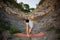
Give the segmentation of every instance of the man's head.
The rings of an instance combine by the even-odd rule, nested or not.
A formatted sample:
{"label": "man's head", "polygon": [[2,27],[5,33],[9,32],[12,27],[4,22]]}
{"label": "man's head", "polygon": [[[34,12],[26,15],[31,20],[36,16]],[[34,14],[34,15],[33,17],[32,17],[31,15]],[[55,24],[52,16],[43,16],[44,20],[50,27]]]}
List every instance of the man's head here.
{"label": "man's head", "polygon": [[29,15],[28,18],[28,19],[33,21],[34,20],[34,16],[33,15]]}

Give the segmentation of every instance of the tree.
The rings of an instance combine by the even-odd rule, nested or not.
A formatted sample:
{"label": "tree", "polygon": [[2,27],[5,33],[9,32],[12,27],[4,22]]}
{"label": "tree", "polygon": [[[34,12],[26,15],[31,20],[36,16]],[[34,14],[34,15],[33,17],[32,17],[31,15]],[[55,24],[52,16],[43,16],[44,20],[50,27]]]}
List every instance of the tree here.
{"label": "tree", "polygon": [[24,4],[24,8],[27,10],[29,10],[29,5],[28,4]]}
{"label": "tree", "polygon": [[24,4],[22,1],[21,3],[19,3],[21,11],[26,12],[30,12],[30,9],[28,4]]}
{"label": "tree", "polygon": [[33,10],[34,10],[34,8],[30,8],[28,4],[24,4],[23,2],[19,3],[16,2],[16,0],[4,0],[2,1],[8,5],[7,1],[8,2],[12,5],[13,5],[13,7],[20,9],[22,11],[27,13]]}
{"label": "tree", "polygon": [[32,12],[34,9],[35,8],[30,8],[30,12]]}

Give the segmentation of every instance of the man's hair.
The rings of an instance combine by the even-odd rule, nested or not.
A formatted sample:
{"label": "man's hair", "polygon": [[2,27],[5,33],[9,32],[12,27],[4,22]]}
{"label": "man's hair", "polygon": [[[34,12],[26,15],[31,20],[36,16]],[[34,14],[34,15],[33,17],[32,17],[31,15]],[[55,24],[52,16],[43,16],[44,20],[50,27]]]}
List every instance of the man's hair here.
{"label": "man's hair", "polygon": [[26,22],[29,22],[29,19],[26,19]]}

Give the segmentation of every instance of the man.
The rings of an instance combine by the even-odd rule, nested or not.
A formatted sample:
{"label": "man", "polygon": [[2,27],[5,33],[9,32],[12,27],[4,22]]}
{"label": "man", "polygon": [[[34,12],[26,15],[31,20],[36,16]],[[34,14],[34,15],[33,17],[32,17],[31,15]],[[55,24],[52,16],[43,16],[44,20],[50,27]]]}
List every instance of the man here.
{"label": "man", "polygon": [[31,35],[28,35],[32,33],[33,24],[32,17],[30,17],[26,19],[26,32],[28,37]]}
{"label": "man", "polygon": [[33,24],[32,20],[28,19],[26,19],[26,32],[28,37],[31,35],[28,35],[32,32]]}

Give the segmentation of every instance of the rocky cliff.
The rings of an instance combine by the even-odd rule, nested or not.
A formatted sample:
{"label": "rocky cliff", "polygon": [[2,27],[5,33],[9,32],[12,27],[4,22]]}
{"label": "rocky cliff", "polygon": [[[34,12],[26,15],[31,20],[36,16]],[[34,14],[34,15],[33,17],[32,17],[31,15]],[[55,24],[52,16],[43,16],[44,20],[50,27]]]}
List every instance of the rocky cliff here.
{"label": "rocky cliff", "polygon": [[[60,27],[60,4],[59,6],[60,2],[59,0],[43,0],[43,2],[37,6],[37,7],[34,11],[29,13],[30,14],[25,14],[25,13],[17,9],[17,8],[12,7],[10,6],[12,5],[8,6],[2,2],[0,2],[0,16],[1,14],[0,21],[1,19],[7,21],[14,27],[18,29],[21,29],[23,34],[24,32],[25,34],[25,27],[24,20],[23,19],[27,17],[25,16],[29,16],[32,15],[33,16],[35,21],[32,33],[35,34],[33,33],[38,33],[42,31],[43,32],[46,34],[42,37],[35,37],[25,38],[21,38],[20,36],[20,38],[13,36],[7,40],[58,40],[59,39],[60,40],[59,38],[60,36],[57,35],[60,35],[59,32],[60,34],[59,29],[60,31],[59,27],[60,29],[59,25]],[[4,15],[3,16],[3,14],[4,14]],[[56,35],[56,33],[57,33],[57,34]]]}

